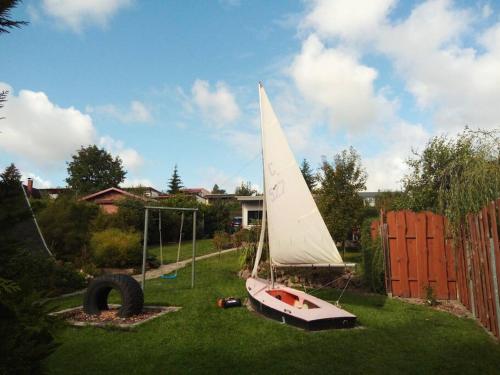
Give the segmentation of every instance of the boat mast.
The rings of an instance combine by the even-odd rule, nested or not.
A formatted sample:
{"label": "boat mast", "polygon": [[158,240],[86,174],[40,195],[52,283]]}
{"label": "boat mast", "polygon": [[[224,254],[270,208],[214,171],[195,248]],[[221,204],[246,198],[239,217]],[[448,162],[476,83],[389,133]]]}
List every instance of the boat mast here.
{"label": "boat mast", "polygon": [[[262,161],[263,183],[263,211],[261,225],[261,231],[259,245],[258,254],[258,258],[255,265],[254,272],[256,277],[256,269],[261,256],[263,245],[265,238],[265,234],[267,219],[267,210],[266,189],[265,172],[264,151],[263,147],[264,141],[263,116],[262,115],[262,99],[261,90],[264,90],[263,82],[259,82],[259,101],[261,117],[261,145]],[[270,250],[270,246],[268,246],[268,257],[270,269],[271,281],[271,287],[274,287],[274,271],[272,265],[271,255]]]}

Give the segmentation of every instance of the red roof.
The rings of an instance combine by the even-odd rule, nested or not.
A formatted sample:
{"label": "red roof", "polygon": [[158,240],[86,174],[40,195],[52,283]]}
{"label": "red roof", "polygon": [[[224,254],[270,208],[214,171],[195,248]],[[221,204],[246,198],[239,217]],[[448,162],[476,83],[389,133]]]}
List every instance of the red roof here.
{"label": "red roof", "polygon": [[106,189],[80,198],[80,200],[89,200],[98,196],[106,194],[113,191],[124,195],[132,198],[147,201],[148,199],[144,197],[134,194],[128,192],[118,188],[112,187],[107,189]]}

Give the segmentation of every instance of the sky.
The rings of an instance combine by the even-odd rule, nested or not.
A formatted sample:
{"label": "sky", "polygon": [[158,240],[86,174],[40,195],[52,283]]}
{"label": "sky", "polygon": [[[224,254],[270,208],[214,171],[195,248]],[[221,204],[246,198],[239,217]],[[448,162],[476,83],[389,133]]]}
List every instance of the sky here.
{"label": "sky", "polygon": [[465,127],[500,130],[500,3],[495,1],[310,0],[306,1],[224,0],[203,1],[73,0],[26,0],[12,12],[13,19],[29,21],[29,25],[0,36],[0,88],[10,93],[0,115],[0,169],[14,162],[25,177],[33,177],[35,188],[65,186],[67,163],[80,147],[95,144],[120,157],[128,174],[123,186],[146,185],[165,191],[175,164],[185,186],[211,188],[215,183],[230,192],[243,181],[250,181],[260,191],[262,183],[258,97],[258,81],[262,81],[299,163],[305,157],[316,170],[323,159],[332,160],[334,155],[352,146],[358,151],[368,175],[367,190],[397,190],[407,169],[405,161],[414,150],[422,150],[433,135],[455,135]]}

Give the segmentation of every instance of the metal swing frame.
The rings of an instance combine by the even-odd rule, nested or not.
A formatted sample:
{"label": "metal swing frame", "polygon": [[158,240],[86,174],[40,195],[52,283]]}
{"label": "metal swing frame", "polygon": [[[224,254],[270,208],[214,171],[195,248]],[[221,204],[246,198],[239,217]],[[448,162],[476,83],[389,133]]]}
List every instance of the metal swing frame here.
{"label": "metal swing frame", "polygon": [[148,240],[149,212],[151,210],[161,212],[161,210],[179,211],[186,212],[192,212],[193,216],[193,224],[192,229],[193,233],[192,246],[191,278],[191,288],[194,288],[195,284],[195,270],[196,248],[196,220],[197,216],[198,208],[186,208],[172,207],[150,206],[145,206],[144,233],[143,250],[142,273],[142,279],[141,286],[144,292],[145,289],[146,275],[147,242]]}

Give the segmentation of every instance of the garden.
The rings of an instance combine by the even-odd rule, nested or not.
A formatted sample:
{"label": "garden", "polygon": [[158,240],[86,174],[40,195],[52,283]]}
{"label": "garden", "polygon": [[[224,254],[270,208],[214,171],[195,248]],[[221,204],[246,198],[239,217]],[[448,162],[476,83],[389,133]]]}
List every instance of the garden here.
{"label": "garden", "polygon": [[[167,281],[159,279],[148,281],[146,288],[145,305],[183,306],[181,310],[166,315],[131,330],[65,327],[58,331],[56,339],[61,345],[44,363],[49,373],[57,374],[76,373],[107,373],[118,372],[144,374],[157,373],[329,373],[334,372],[388,374],[394,373],[423,374],[429,373],[496,374],[500,363],[500,347],[474,320],[466,318],[458,318],[450,314],[388,298],[382,295],[347,291],[341,305],[358,316],[360,325],[355,329],[308,332],[262,317],[244,307],[228,309],[217,308],[216,299],[222,296],[245,296],[244,280],[238,277],[240,254],[232,253],[198,262],[197,288],[190,289],[190,269],[180,269],[177,279]],[[81,305],[81,296],[51,301],[49,307],[54,310]],[[325,289],[318,295],[323,299],[332,301],[338,298],[339,290]],[[118,302],[117,295],[111,301]]]}

